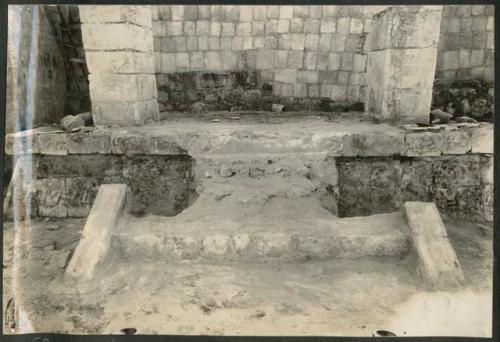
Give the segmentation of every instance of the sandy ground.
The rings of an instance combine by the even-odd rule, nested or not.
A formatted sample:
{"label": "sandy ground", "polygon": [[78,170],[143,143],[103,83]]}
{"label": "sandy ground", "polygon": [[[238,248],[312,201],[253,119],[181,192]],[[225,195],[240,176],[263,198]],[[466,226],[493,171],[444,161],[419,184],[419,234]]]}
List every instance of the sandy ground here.
{"label": "sandy ground", "polygon": [[[434,292],[423,286],[406,260],[332,261],[310,261],[299,263],[240,264],[232,265],[137,263],[131,264],[115,259],[95,283],[80,287],[71,286],[63,281],[62,276],[68,251],[73,248],[84,220],[52,220],[33,223],[32,229],[39,242],[34,248],[35,261],[25,275],[31,282],[26,287],[26,302],[30,303],[29,310],[36,315],[36,332],[99,333],[119,334],[122,328],[135,327],[138,334],[274,335],[339,335],[370,336],[374,329],[389,329],[401,335],[491,336],[491,270],[492,262],[491,227],[474,223],[446,221],[448,231],[465,273],[466,283],[463,290],[456,292]],[[4,256],[4,305],[9,299],[9,270],[13,264]],[[13,228],[7,224],[4,231],[4,247],[7,255],[12,244]]]}

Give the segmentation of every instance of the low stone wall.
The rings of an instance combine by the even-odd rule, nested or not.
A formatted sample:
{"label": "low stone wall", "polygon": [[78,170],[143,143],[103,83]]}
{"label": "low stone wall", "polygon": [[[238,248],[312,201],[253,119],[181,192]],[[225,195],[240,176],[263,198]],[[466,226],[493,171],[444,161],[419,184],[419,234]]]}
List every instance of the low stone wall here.
{"label": "low stone wall", "polygon": [[400,209],[404,202],[417,200],[427,202],[434,201],[441,212],[457,218],[492,221],[493,197],[493,188],[492,177],[485,174],[488,170],[492,171],[492,157],[484,155],[469,154],[463,155],[420,158],[337,158],[339,193],[338,210],[340,216],[363,216],[371,214],[391,212]]}
{"label": "low stone wall", "polygon": [[188,206],[196,193],[193,166],[199,158],[221,155],[246,154],[266,158],[266,154],[295,154],[299,161],[302,154],[325,153],[325,163],[335,159],[330,177],[339,177],[334,189],[327,190],[336,196],[339,216],[352,216],[395,211],[406,200],[434,201],[443,213],[463,218],[492,221],[493,207],[493,126],[489,124],[457,124],[430,128],[408,127],[404,129],[391,126],[356,123],[351,130],[342,128],[341,124],[317,121],[309,126],[301,126],[300,131],[289,127],[276,129],[274,125],[254,125],[254,132],[250,126],[220,123],[217,129],[209,123],[190,124],[170,122],[164,127],[145,127],[133,129],[97,129],[88,133],[59,133],[53,128],[44,128],[12,134],[6,137],[6,154],[22,155],[34,161],[36,202],[40,216],[87,216],[99,183],[125,183],[132,189],[134,214],[153,213],[163,215],[175,215]]}

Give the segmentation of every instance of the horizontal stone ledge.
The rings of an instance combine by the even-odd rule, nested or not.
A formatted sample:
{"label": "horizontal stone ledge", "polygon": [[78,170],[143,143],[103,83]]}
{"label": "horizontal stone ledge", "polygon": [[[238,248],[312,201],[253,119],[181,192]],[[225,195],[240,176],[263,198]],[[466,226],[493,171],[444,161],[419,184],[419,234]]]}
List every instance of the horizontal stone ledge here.
{"label": "horizontal stone ledge", "polygon": [[209,154],[294,153],[324,152],[333,157],[372,157],[381,156],[431,157],[445,155],[484,154],[493,154],[493,124],[482,124],[477,127],[443,131],[408,131],[401,129],[388,132],[373,131],[351,132],[328,132],[302,133],[282,131],[256,132],[240,131],[236,128],[232,131],[198,131],[194,126],[192,131],[184,131],[168,130],[168,125],[161,131],[155,130],[155,126],[130,129],[126,128],[98,128],[90,132],[82,132],[66,133],[54,127],[47,127],[6,135],[5,153],[9,155],[38,154],[46,155],[97,154],[136,155],[140,154],[161,155],[181,155],[190,154],[194,157]]}

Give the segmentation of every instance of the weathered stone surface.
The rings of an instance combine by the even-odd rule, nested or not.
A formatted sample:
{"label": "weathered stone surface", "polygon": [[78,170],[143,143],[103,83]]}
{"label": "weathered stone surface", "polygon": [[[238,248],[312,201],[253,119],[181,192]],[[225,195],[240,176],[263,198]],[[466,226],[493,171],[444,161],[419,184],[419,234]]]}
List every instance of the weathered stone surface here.
{"label": "weathered stone surface", "polygon": [[38,179],[51,177],[60,178],[87,177],[101,179],[105,177],[109,177],[121,175],[122,167],[122,161],[121,156],[107,155],[97,155],[78,155],[58,156],[42,155],[37,158],[36,176]]}
{"label": "weathered stone surface", "polygon": [[210,259],[217,259],[229,254],[232,252],[232,237],[225,235],[218,235],[214,236],[210,236],[203,239],[202,244],[202,254],[206,257]]}
{"label": "weathered stone surface", "polygon": [[470,132],[465,130],[458,130],[456,131],[445,131],[443,135],[443,154],[465,154],[471,151],[472,148]]}
{"label": "weathered stone surface", "polygon": [[40,154],[51,155],[68,155],[67,140],[67,133],[46,133],[38,135],[38,145]]}
{"label": "weathered stone surface", "polygon": [[94,178],[85,178],[77,177],[75,178],[67,178],[65,181],[65,203],[67,210],[67,217],[86,217],[89,213],[99,187],[98,180]]}
{"label": "weathered stone surface", "polygon": [[448,239],[446,229],[441,219],[439,212],[434,203],[414,202],[405,202],[404,208],[410,229],[414,247],[416,251],[418,264],[418,270],[423,278],[436,288],[447,289],[459,287],[464,280],[464,276],[462,272],[460,264],[453,248]]}
{"label": "weathered stone surface", "polygon": [[188,206],[191,194],[189,190],[193,187],[191,174],[192,166],[192,160],[186,156],[142,156],[138,155],[131,158],[126,158],[123,165],[122,176],[123,182],[127,184],[130,188],[132,196],[132,213],[137,214],[152,213],[158,215],[164,215],[169,216],[177,214]]}
{"label": "weathered stone surface", "polygon": [[484,124],[479,127],[472,129],[472,153],[478,153],[493,154],[493,144],[494,134],[493,125],[488,124]]}
{"label": "weathered stone surface", "polygon": [[67,211],[65,195],[65,179],[55,178],[50,178],[48,179],[40,179],[36,181],[36,189],[38,201],[38,207],[40,216],[47,217],[67,217]]}
{"label": "weathered stone surface", "polygon": [[483,221],[485,206],[483,199],[485,188],[484,174],[487,169],[487,161],[484,157],[476,155],[465,155],[463,156],[451,156],[412,158],[406,157],[398,161],[391,158],[351,158],[336,158],[338,173],[338,210],[339,216],[354,216],[395,211],[406,201],[434,201],[440,210],[450,216],[472,220]]}
{"label": "weathered stone surface", "polygon": [[9,155],[13,155],[32,154],[39,153],[37,138],[37,129],[31,129],[27,130],[9,134],[6,135],[5,140],[5,153]]}
{"label": "weathered stone surface", "polygon": [[153,74],[113,74],[103,73],[101,74],[89,74],[89,85],[90,95],[92,100],[101,103],[126,101],[130,102],[137,101],[145,101],[157,98],[156,79]]}
{"label": "weathered stone surface", "polygon": [[155,59],[153,53],[147,53],[128,51],[86,51],[86,59],[89,72],[93,74],[108,73],[117,74],[140,73],[152,74],[155,72],[154,63]]}
{"label": "weathered stone surface", "polygon": [[111,132],[103,130],[93,130],[95,131],[82,133],[83,132],[77,132],[67,135],[66,141],[69,154],[109,154],[112,152],[111,145]]}
{"label": "weathered stone surface", "polygon": [[127,126],[131,124],[137,125],[141,125],[150,120],[158,120],[159,114],[158,103],[156,99],[149,100],[132,102],[106,102],[92,101],[92,111],[95,124],[105,125],[114,124]]}
{"label": "weathered stone surface", "polygon": [[110,246],[112,232],[116,229],[115,225],[123,210],[126,204],[127,196],[127,186],[122,184],[108,184],[106,185],[101,185],[98,192],[84,228],[81,239],[67,268],[66,275],[72,278],[83,281],[92,279],[101,263],[106,259]]}
{"label": "weathered stone surface", "polygon": [[124,23],[84,23],[81,25],[82,37],[85,49],[101,51],[120,51],[125,50],[138,51],[146,53],[153,53],[153,37],[151,29],[135,25]]}
{"label": "weathered stone surface", "polygon": [[423,132],[419,133],[407,133],[405,138],[404,155],[407,156],[438,156],[442,154],[443,148],[443,136],[441,132],[436,133],[432,132]]}
{"label": "weathered stone surface", "polygon": [[117,131],[113,131],[111,135],[112,152],[115,154],[147,154],[151,149],[151,137],[143,134],[134,133],[127,130],[119,130]]}
{"label": "weathered stone surface", "polygon": [[151,28],[151,10],[150,6],[111,5],[80,5],[79,8],[80,19],[82,23],[131,23],[146,27]]}
{"label": "weathered stone surface", "polygon": [[79,116],[69,115],[68,115],[63,118],[62,118],[60,122],[60,126],[66,131],[71,131],[78,128],[83,127],[85,126],[85,122],[83,118]]}
{"label": "weathered stone surface", "polygon": [[343,148],[343,156],[360,156],[364,157],[375,156],[383,156],[400,155],[403,153],[404,141],[404,135],[399,133],[390,134],[382,133],[364,133],[360,134],[355,134],[345,137]]}
{"label": "weathered stone surface", "polygon": [[437,44],[439,37],[442,6],[394,6],[375,15],[368,56],[367,73],[367,83],[368,87],[365,104],[367,116],[377,121],[387,121],[415,123],[428,123],[437,53]]}

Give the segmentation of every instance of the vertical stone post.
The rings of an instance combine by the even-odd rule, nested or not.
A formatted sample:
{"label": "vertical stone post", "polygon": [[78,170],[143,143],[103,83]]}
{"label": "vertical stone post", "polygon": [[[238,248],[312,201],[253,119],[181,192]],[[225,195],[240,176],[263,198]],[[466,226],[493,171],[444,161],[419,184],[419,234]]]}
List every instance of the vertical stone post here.
{"label": "vertical stone post", "polygon": [[94,124],[142,125],[150,119],[158,120],[159,116],[154,63],[152,23],[150,6],[102,5],[79,5],[83,41],[89,73],[89,86]]}
{"label": "vertical stone post", "polygon": [[375,121],[389,121],[405,123],[429,123],[429,117],[436,64],[437,48],[439,37],[442,6],[394,6],[374,15],[372,30],[369,40],[370,50],[368,54],[367,75],[367,97],[365,103],[365,112]]}

